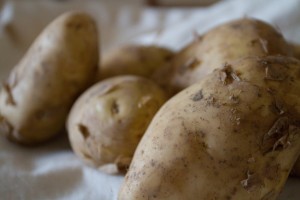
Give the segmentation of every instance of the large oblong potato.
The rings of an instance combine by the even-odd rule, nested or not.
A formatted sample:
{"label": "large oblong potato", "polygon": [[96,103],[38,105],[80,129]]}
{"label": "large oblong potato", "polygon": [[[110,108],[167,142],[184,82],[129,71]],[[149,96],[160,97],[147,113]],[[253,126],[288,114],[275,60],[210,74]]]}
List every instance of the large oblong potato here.
{"label": "large oblong potato", "polygon": [[249,57],[227,65],[221,69],[217,69],[202,80],[184,90],[169,100],[157,113],[139,144],[132,161],[131,165],[119,194],[119,200],[183,200],[213,199],[252,200],[275,200],[281,191],[294,164],[300,153],[300,104],[299,100],[300,90],[300,61],[289,57],[276,56],[272,57]]}
{"label": "large oblong potato", "polygon": [[99,70],[99,81],[104,79],[119,75],[135,75],[144,77],[148,78],[152,78],[155,71],[165,65],[170,61],[174,54],[171,50],[161,47],[153,45],[147,46],[144,45],[130,44],[111,50],[104,54],[101,63]]}
{"label": "large oblong potato", "polygon": [[88,90],[77,100],[70,113],[67,125],[68,132],[71,145],[75,153],[87,164],[101,169],[106,172],[113,173],[124,172],[128,167],[130,163],[136,147],[149,124],[156,112],[166,100],[165,93],[153,82],[145,78],[134,76],[118,76],[113,78],[107,79],[96,84]]}
{"label": "large oblong potato", "polygon": [[246,56],[252,56],[283,55],[292,55],[291,49],[281,34],[276,31],[273,27],[266,23],[259,20],[245,18],[243,19],[235,20],[216,27],[198,38],[175,55],[169,66],[166,66],[167,69],[158,70],[157,75],[161,74],[161,78],[162,84],[170,87],[175,93],[183,89],[200,80],[215,69],[223,66],[224,64]]}
{"label": "large oblong potato", "polygon": [[69,12],[60,16],[47,26],[34,42],[28,51],[19,63],[13,69],[8,79],[3,85],[0,95],[0,111],[1,131],[10,139],[16,142],[26,144],[34,144],[46,141],[63,130],[66,118],[71,107],[76,98],[93,82],[97,70],[98,60],[98,35],[96,25],[94,21],[89,15],[79,12]]}

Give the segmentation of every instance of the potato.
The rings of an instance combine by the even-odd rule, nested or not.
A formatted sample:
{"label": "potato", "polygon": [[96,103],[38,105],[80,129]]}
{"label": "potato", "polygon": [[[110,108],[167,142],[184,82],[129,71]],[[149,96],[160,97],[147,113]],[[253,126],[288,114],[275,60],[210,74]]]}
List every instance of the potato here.
{"label": "potato", "polygon": [[13,69],[8,79],[3,85],[0,96],[1,131],[10,139],[16,142],[24,144],[35,144],[43,142],[53,137],[63,130],[66,118],[73,103],[76,99],[92,82],[97,70],[98,60],[98,36],[95,22],[89,15],[78,12],[69,12],[60,16],[47,26],[43,32],[39,35],[23,58]]}
{"label": "potato", "polygon": [[142,200],[146,199],[167,200],[219,199],[268,200],[276,199],[286,181],[290,171],[300,152],[300,103],[298,99],[300,92],[300,61],[292,58],[277,56],[275,57],[253,57],[245,58],[216,70],[201,81],[189,87],[178,94],[165,103],[155,116],[138,146],[122,187],[119,194],[119,200]]}
{"label": "potato", "polygon": [[152,78],[153,73],[159,68],[163,66],[172,58],[174,53],[170,50],[165,48],[152,45],[153,46],[133,45],[126,45],[108,52],[105,54],[103,56],[102,62],[99,71],[99,80],[119,75],[135,75],[142,76],[148,78]]}
{"label": "potato", "polygon": [[118,76],[113,78],[107,79],[98,83],[88,90],[78,99],[73,107],[68,120],[67,127],[71,145],[74,151],[83,161],[89,165],[100,169],[109,173],[121,173],[127,170],[130,163],[136,147],[150,122],[157,111],[166,100],[164,92],[153,82],[145,78],[134,76]]}
{"label": "potato", "polygon": [[156,72],[161,75],[161,84],[169,86],[171,90],[175,93],[183,89],[200,80],[215,69],[223,66],[224,64],[246,56],[258,56],[275,55],[279,54],[284,55],[291,55],[292,53],[290,47],[285,41],[282,35],[269,25],[261,21],[252,19],[244,18],[245,19],[236,20],[216,27],[200,37],[174,56],[174,58],[169,66],[161,72]]}

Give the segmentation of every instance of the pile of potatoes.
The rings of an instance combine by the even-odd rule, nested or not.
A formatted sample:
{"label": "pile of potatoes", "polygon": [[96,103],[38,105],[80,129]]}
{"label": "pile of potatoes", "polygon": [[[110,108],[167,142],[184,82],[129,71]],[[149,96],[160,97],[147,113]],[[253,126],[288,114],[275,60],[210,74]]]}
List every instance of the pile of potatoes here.
{"label": "pile of potatoes", "polygon": [[106,53],[99,59],[98,33],[95,21],[88,14],[80,12],[69,12],[60,16],[48,25],[28,50],[24,57],[14,68],[8,78],[3,84],[0,94],[0,131],[11,141],[24,145],[36,145],[41,144],[67,131],[73,151],[85,164],[111,174],[126,173],[125,179],[119,193],[119,200],[143,200],[156,199],[164,200],[229,199],[270,200],[278,197],[290,173],[300,176],[300,136],[300,46],[287,43],[280,33],[267,23],[258,20],[245,18],[221,25],[198,37],[179,52],[156,46],[127,45]]}

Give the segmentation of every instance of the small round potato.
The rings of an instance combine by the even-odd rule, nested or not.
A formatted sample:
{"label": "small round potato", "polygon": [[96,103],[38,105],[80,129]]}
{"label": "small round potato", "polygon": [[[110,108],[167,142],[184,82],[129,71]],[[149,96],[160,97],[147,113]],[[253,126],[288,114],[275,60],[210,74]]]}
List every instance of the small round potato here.
{"label": "small round potato", "polygon": [[170,50],[162,47],[154,46],[132,45],[128,45],[112,50],[103,55],[99,72],[99,80],[119,75],[135,75],[144,77],[148,78],[152,78],[153,73],[159,68],[160,68],[170,61],[174,53]]}
{"label": "small round potato", "polygon": [[72,108],[67,124],[68,133],[71,145],[75,153],[89,165],[100,169],[109,173],[113,173],[122,172],[127,169],[130,163],[136,147],[153,117],[158,110],[166,100],[163,90],[150,80],[141,77],[133,76],[117,76],[98,83],[85,92],[77,101]]}

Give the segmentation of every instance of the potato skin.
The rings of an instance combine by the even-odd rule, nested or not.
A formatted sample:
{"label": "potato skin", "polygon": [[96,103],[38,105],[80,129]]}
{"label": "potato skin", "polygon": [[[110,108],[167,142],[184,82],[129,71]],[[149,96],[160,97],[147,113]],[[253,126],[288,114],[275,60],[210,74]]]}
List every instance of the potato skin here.
{"label": "potato skin", "polygon": [[298,100],[300,83],[300,62],[291,58],[277,56],[261,58],[256,57],[246,58],[216,70],[201,81],[187,88],[168,101],[159,111],[154,118],[137,148],[131,165],[119,194],[119,200],[141,200],[145,199],[168,200],[220,199],[267,200],[276,199],[284,184],[292,167],[300,153],[300,104]]}
{"label": "potato skin", "polygon": [[116,49],[114,49],[104,54],[102,60],[101,65],[99,71],[99,80],[104,80],[102,79],[108,78],[119,75],[135,75],[144,77],[148,78],[152,78],[155,71],[168,63],[174,54],[171,50],[165,48],[152,45],[150,46],[136,45],[132,44],[130,45],[126,45]]}
{"label": "potato skin", "polygon": [[[176,55],[169,66],[160,73],[164,77],[169,77],[169,79],[163,78],[160,80],[164,81],[164,85],[168,85],[175,93],[183,89],[200,80],[215,69],[223,66],[224,64],[246,56],[252,56],[283,55],[291,55],[292,53],[290,48],[284,39],[282,35],[269,25],[259,20],[245,18],[238,20],[232,21],[216,27],[194,41]],[[168,75],[164,74],[165,71]]]}
{"label": "potato skin", "polygon": [[67,126],[70,142],[75,153],[86,163],[91,166],[99,168],[108,173],[114,173],[125,172],[128,168],[137,145],[153,117],[160,107],[167,100],[164,91],[153,82],[145,78],[134,76],[118,76],[113,78],[107,79],[96,84],[88,90],[77,100],[70,113]]}
{"label": "potato skin", "polygon": [[43,142],[51,138],[63,130],[66,118],[73,103],[76,99],[92,82],[97,70],[98,60],[98,37],[96,25],[94,21],[89,15],[79,12],[69,12],[60,16],[47,26],[34,42],[28,51],[19,63],[13,69],[8,79],[3,85],[0,96],[1,132],[4,132],[7,137],[13,141],[23,144],[31,145]]}

